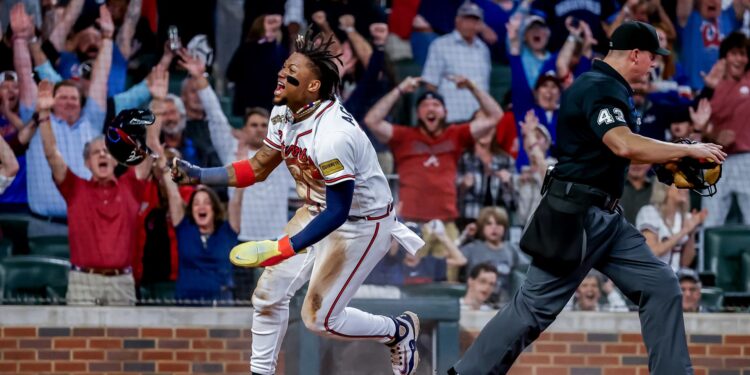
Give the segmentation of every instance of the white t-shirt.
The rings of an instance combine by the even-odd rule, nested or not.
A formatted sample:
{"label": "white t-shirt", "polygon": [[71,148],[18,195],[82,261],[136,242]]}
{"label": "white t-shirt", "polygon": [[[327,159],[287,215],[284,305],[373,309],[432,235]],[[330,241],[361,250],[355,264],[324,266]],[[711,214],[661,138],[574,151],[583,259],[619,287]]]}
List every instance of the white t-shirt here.
{"label": "white t-shirt", "polygon": [[[651,231],[657,235],[659,241],[663,241],[680,232],[683,225],[683,217],[680,212],[676,212],[674,218],[672,228],[668,227],[657,208],[652,205],[648,205],[641,208],[638,213],[636,219],[636,228],[640,231]],[[689,238],[688,236],[684,236],[671,251],[667,252],[658,258],[672,267],[675,272],[681,267],[681,262],[682,248]],[[689,212],[687,216],[689,219]]]}
{"label": "white t-shirt", "polygon": [[281,152],[289,170],[296,183],[297,194],[310,205],[321,209],[325,208],[325,186],[349,180],[355,180],[354,195],[349,215],[358,216],[365,216],[382,213],[392,200],[390,188],[378,162],[374,148],[360,126],[338,101],[327,100],[322,102],[313,115],[298,123],[292,123],[291,111],[285,106],[275,106],[272,111],[268,134],[264,142],[268,146]]}

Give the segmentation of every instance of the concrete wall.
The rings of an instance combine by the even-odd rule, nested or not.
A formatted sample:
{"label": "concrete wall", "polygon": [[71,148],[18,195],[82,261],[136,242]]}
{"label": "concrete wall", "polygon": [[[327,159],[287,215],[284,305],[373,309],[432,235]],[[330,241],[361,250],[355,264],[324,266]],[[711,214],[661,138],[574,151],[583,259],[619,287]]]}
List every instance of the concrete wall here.
{"label": "concrete wall", "polygon": [[[250,308],[175,308],[153,307],[121,308],[86,308],[55,306],[0,306],[0,374],[82,373],[203,373],[248,374],[251,315]],[[647,356],[639,332],[639,322],[636,313],[564,313],[519,359],[511,374],[600,375],[647,375]],[[688,314],[686,320],[690,350],[697,375],[750,375],[750,314]],[[463,313],[461,345],[465,348],[494,313]],[[282,357],[278,374],[284,374]]]}

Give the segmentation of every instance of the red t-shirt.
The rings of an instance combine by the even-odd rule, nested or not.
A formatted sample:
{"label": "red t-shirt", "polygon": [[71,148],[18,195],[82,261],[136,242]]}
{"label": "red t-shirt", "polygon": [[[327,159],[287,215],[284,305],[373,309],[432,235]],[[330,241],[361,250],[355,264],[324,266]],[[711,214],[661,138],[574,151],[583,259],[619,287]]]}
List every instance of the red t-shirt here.
{"label": "red t-shirt", "polygon": [[420,0],[401,0],[399,1],[394,1],[392,7],[388,22],[389,31],[402,39],[408,40],[412,31],[412,23],[414,18],[417,14],[420,3]]}
{"label": "red t-shirt", "polygon": [[518,157],[519,149],[519,144],[516,127],[515,118],[512,111],[504,112],[504,114],[496,127],[496,140],[502,150],[503,150],[513,157],[514,159]]}
{"label": "red t-shirt", "polygon": [[408,220],[427,221],[434,219],[453,220],[458,216],[456,190],[456,178],[458,161],[464,150],[472,147],[474,142],[468,122],[449,126],[438,136],[434,138],[424,134],[418,127],[394,126],[389,146],[393,153],[399,176],[399,193],[402,204],[401,216]]}
{"label": "red t-shirt", "polygon": [[711,118],[715,128],[714,133],[718,135],[720,132],[728,130],[734,132],[734,142],[727,146],[724,151],[730,154],[737,154],[746,152],[750,152],[750,131],[747,126],[750,115],[750,72],[747,72],[738,82],[731,79],[722,80],[715,90],[711,102],[712,111]]}
{"label": "red t-shirt", "polygon": [[123,268],[131,266],[135,237],[135,227],[142,193],[144,189],[143,182],[136,179],[135,171],[131,169],[116,180],[100,183],[82,179],[74,174],[68,169],[64,180],[58,185],[58,189],[65,200],[67,205],[69,241],[71,254],[70,260],[73,265],[90,268]]}

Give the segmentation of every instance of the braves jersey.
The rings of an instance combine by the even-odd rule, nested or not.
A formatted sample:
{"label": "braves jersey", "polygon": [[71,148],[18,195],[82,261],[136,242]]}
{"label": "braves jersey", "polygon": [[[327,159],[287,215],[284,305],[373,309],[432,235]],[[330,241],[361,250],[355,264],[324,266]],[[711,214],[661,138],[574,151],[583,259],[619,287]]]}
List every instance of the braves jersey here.
{"label": "braves jersey", "polygon": [[263,141],[266,145],[281,152],[284,160],[295,182],[298,195],[309,205],[325,209],[325,186],[353,179],[355,184],[354,193],[349,215],[356,216],[366,216],[381,213],[392,201],[389,185],[379,165],[375,151],[366,135],[359,125],[338,100],[328,100],[322,102],[313,115],[298,123],[293,123],[291,111],[287,106],[275,106],[272,111],[267,138]]}

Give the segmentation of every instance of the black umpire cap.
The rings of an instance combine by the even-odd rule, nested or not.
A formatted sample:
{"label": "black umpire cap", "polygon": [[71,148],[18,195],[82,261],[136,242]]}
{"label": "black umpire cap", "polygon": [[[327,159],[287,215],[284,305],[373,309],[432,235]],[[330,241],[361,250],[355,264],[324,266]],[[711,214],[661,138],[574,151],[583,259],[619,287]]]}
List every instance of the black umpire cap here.
{"label": "black umpire cap", "polygon": [[654,27],[646,23],[635,21],[629,21],[621,24],[614,32],[611,37],[609,45],[611,50],[632,50],[636,49],[644,51],[648,51],[658,55],[666,56],[670,54],[668,50],[660,47],[658,36]]}

